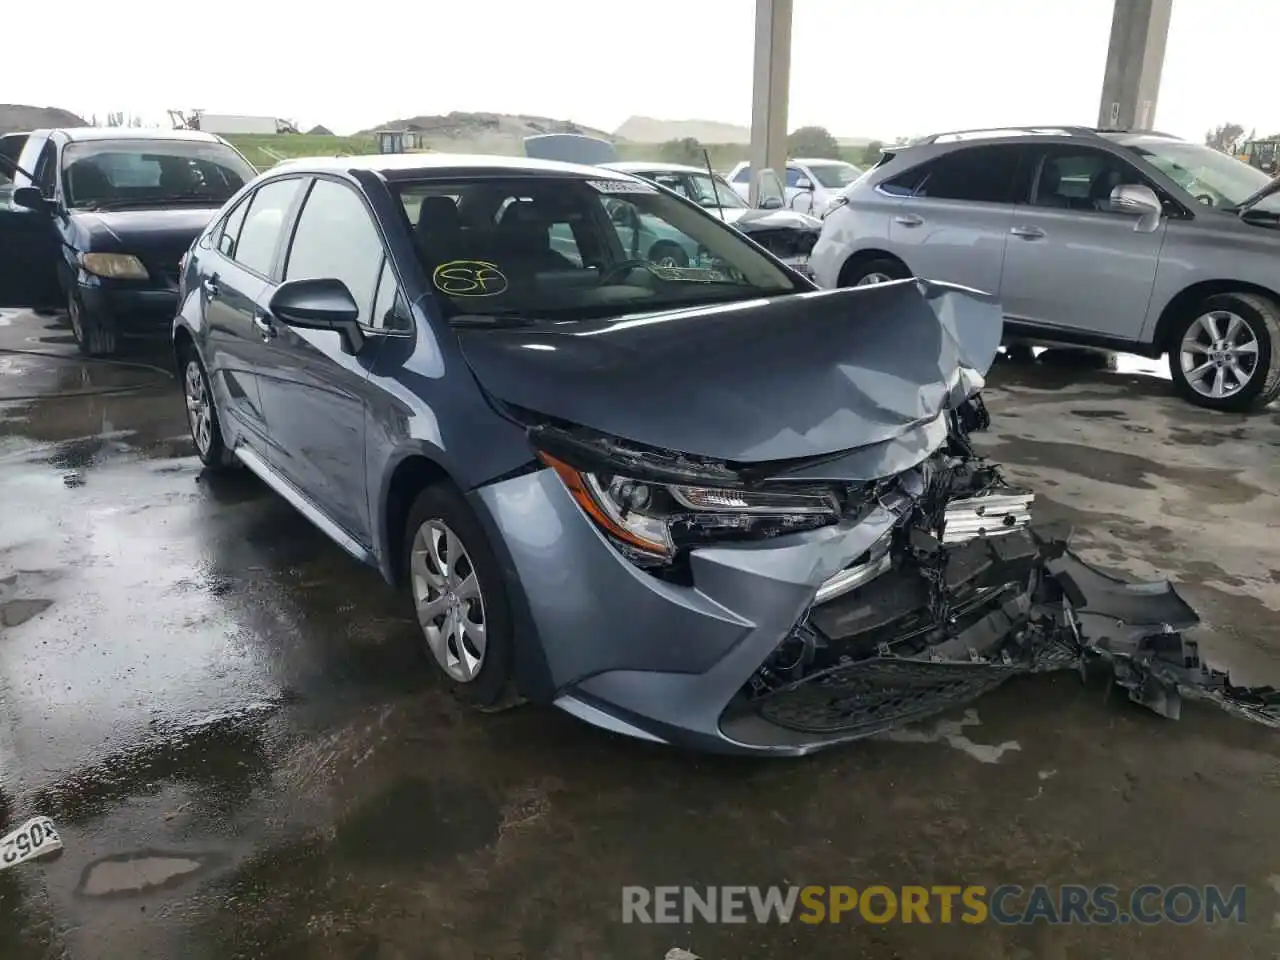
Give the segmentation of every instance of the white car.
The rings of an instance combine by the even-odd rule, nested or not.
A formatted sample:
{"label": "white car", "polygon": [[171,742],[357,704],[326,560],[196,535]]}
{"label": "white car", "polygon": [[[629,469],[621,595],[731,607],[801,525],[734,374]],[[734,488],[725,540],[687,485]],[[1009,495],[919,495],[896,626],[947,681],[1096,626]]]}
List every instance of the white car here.
{"label": "white car", "polygon": [[[862,175],[863,169],[841,160],[814,158],[794,158],[787,161],[785,192],[785,199],[788,207],[820,217],[846,186]],[[749,196],[751,169],[750,162],[742,161],[733,168],[727,178],[734,190],[745,199]]]}

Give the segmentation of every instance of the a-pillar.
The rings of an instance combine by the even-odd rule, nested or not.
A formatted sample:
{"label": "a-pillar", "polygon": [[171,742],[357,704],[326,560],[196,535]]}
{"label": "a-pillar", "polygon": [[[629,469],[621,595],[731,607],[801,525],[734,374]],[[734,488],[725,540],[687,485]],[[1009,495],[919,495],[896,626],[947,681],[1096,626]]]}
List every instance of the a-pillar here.
{"label": "a-pillar", "polygon": [[750,202],[754,205],[758,200],[760,170],[771,169],[785,182],[787,126],[791,47],[792,0],[756,0],[751,147],[749,157],[751,165]]}
{"label": "a-pillar", "polygon": [[1108,129],[1153,130],[1173,0],[1115,0],[1108,55],[1102,91],[1098,127]]}

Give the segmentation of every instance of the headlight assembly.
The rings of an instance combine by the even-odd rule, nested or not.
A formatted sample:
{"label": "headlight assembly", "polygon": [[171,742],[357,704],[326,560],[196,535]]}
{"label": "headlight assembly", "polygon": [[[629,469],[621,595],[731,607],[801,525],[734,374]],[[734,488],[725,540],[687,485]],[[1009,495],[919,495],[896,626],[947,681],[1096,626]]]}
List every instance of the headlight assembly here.
{"label": "headlight assembly", "polygon": [[837,521],[840,509],[833,495],[823,492],[782,492],[659,483],[615,474],[580,470],[549,454],[539,451],[539,458],[554,470],[584,512],[634,561],[644,566],[670,562],[682,548],[701,543],[737,539],[752,539],[811,529]]}
{"label": "headlight assembly", "polygon": [[116,279],[147,279],[148,271],[137,256],[118,253],[84,253],[80,259],[81,265],[88,272],[97,276]]}

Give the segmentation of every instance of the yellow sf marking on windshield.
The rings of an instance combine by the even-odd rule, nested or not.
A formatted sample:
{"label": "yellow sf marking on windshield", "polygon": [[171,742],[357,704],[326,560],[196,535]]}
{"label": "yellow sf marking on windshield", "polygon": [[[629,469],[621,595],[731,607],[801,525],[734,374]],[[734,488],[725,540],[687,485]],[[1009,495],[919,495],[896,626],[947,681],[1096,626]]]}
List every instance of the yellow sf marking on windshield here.
{"label": "yellow sf marking on windshield", "polygon": [[508,280],[493,262],[470,260],[456,260],[441,264],[433,271],[432,280],[435,287],[446,295],[462,297],[478,297],[498,295],[508,288]]}

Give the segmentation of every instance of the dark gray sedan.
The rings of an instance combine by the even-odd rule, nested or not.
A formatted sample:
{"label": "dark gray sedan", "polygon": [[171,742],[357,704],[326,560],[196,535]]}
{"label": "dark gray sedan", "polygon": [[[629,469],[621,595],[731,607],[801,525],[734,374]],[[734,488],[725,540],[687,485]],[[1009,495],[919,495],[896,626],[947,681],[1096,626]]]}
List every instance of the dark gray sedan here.
{"label": "dark gray sedan", "polygon": [[[625,172],[521,159],[410,155],[285,162],[258,178],[229,201],[184,258],[174,340],[196,451],[210,469],[245,465],[356,558],[374,565],[410,595],[429,655],[463,698],[488,709],[531,698],[632,737],[731,751],[797,753],[861,736],[971,696],[1021,670],[1045,668],[1084,654],[1089,616],[1106,625],[1108,659],[1141,653],[1151,628],[1124,626],[1126,617],[1170,629],[1196,620],[1167,588],[1128,589],[1101,580],[1028,527],[1031,493],[1009,485],[968,446],[968,432],[985,424],[979,393],[1002,334],[999,306],[972,291],[911,281],[826,293],[698,205]],[[625,248],[615,227],[619,204],[683,239],[689,263],[654,262]],[[1135,683],[1161,685],[1135,670]]]}

